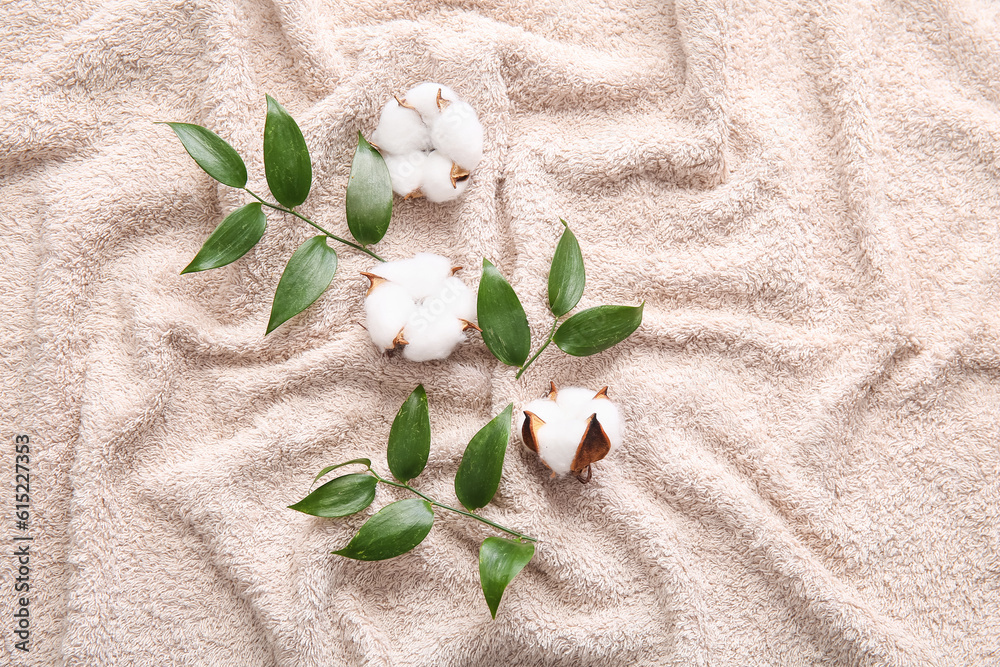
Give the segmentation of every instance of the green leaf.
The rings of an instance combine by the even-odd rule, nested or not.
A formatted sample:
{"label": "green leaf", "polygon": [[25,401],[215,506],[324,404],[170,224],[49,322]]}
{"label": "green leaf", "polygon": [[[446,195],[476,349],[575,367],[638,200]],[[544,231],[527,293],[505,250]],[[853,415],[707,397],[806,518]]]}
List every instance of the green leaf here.
{"label": "green leaf", "polygon": [[358,145],[353,158],[346,196],[346,216],[349,229],[356,240],[363,245],[376,243],[383,238],[389,226],[392,212],[393,192],[389,172],[382,155],[358,132]]}
{"label": "green leaf", "polygon": [[417,498],[411,498],[392,503],[373,515],[361,528],[345,548],[331,553],[358,560],[373,561],[389,559],[400,555],[414,548],[424,539],[431,529],[434,517],[430,503],[425,500]]}
{"label": "green leaf", "polygon": [[325,475],[334,470],[341,467],[354,464],[360,464],[370,468],[371,462],[368,458],[359,458],[353,460],[325,467],[317,474],[313,481],[313,484]]}
{"label": "green leaf", "polygon": [[230,213],[209,237],[195,257],[187,267],[181,271],[182,274],[217,268],[233,262],[241,257],[258,243],[266,228],[266,217],[259,203],[254,202],[246,205]]}
{"label": "green leaf", "polygon": [[560,349],[573,356],[588,356],[605,350],[621,342],[634,332],[641,323],[644,303],[634,307],[614,305],[606,305],[588,309],[574,315],[564,322],[555,333],[553,340]]}
{"label": "green leaf", "polygon": [[286,321],[311,305],[331,283],[337,268],[337,256],[335,251],[328,246],[325,235],[318,235],[304,242],[295,252],[289,260],[277,286],[266,333],[269,333]]}
{"label": "green leaf", "polygon": [[478,293],[477,306],[477,318],[486,346],[497,359],[509,366],[522,366],[530,353],[530,331],[524,309],[513,289],[495,266],[486,259],[483,259],[483,270]]}
{"label": "green leaf", "polygon": [[554,254],[548,278],[548,294],[550,310],[556,317],[560,317],[574,308],[582,296],[585,285],[585,270],[581,251],[577,239],[564,220],[560,219],[565,228]]}
{"label": "green leaf", "polygon": [[504,458],[511,431],[512,403],[508,405],[503,411],[475,434],[466,449],[455,478],[455,487],[456,495],[462,504],[471,511],[482,507],[489,503],[497,491],[501,477]]}
{"label": "green leaf", "polygon": [[482,589],[493,618],[495,618],[498,606],[507,586],[528,563],[534,555],[535,547],[533,543],[516,541],[498,537],[490,537],[485,539],[480,550],[480,559],[479,566]]}
{"label": "green leaf", "polygon": [[288,506],[292,509],[308,514],[321,517],[339,517],[351,515],[368,507],[374,501],[377,478],[361,472],[338,477],[322,485],[296,504]]}
{"label": "green leaf", "polygon": [[237,188],[244,188],[247,182],[247,172],[243,160],[232,146],[212,131],[195,124],[167,122],[177,136],[188,153],[203,170],[216,180],[226,185]]}
{"label": "green leaf", "polygon": [[388,465],[393,475],[401,482],[405,482],[418,476],[424,468],[428,459],[431,437],[427,396],[421,384],[413,391],[400,408],[392,424],[388,440],[387,455]]}
{"label": "green leaf", "polygon": [[309,153],[302,133],[294,120],[278,102],[268,95],[267,100],[267,113],[264,132],[263,152],[266,177],[270,191],[277,201],[289,209],[302,203],[308,195],[311,185],[312,171]]}

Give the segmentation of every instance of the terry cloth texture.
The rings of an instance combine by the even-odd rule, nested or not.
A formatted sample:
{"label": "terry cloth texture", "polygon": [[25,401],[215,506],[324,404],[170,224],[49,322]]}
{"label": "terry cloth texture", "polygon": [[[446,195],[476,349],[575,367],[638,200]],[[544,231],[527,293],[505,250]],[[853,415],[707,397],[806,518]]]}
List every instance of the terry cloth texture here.
{"label": "terry cloth texture", "polygon": [[[6,664],[92,666],[824,665],[967,666],[1000,661],[1000,17],[990,2],[655,0],[432,1],[428,0],[16,0],[0,6],[0,151],[3,546],[0,624]],[[267,93],[297,118],[311,150],[315,181],[302,212],[345,236],[344,194],[357,131],[371,135],[384,101],[425,79],[450,85],[477,108],[486,128],[485,157],[463,199],[447,206],[396,199],[392,227],[376,251],[393,260],[424,250],[450,256],[473,285],[484,256],[501,268],[524,302],[537,347],[548,330],[545,278],[564,217],[579,237],[589,276],[582,306],[646,303],[643,326],[621,346],[583,360],[550,348],[520,381],[474,337],[446,361],[418,365],[379,354],[361,325],[369,257],[341,246],[338,277],[311,309],[264,337],[272,296],[287,257],[315,231],[273,210],[264,239],[248,256],[220,270],[178,275],[225,214],[251,199],[203,174],[162,120],[205,124],[232,143],[248,162],[251,190],[266,194],[261,145]],[[511,401],[520,408],[549,383],[609,388],[626,421],[624,445],[595,467],[592,483],[555,479],[514,441],[507,453],[504,479],[485,516],[541,539],[536,556],[508,590],[493,622],[478,586],[477,546],[493,529],[445,511],[413,552],[379,564],[331,556],[375,509],[407,493],[381,486],[374,507],[352,518],[322,521],[290,510],[323,465],[368,456],[383,473],[386,439],[394,412],[419,382],[430,397],[433,446],[419,489],[454,504],[453,473],[470,436]],[[30,655],[15,647],[14,536],[30,536]],[[15,437],[30,436],[30,526],[15,525]]]}

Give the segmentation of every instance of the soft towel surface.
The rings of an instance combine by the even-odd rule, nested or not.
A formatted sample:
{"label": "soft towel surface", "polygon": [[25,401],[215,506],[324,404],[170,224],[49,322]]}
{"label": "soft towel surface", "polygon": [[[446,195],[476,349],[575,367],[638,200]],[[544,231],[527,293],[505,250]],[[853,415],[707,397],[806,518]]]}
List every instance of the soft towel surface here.
{"label": "soft towel surface", "polygon": [[[597,1],[243,0],[39,0],[0,7],[0,231],[5,537],[13,534],[14,435],[32,436],[32,643],[29,657],[13,648],[13,558],[3,558],[2,631],[7,664],[29,665],[988,665],[1000,657],[1000,259],[1000,18],[985,0],[905,2]],[[582,306],[646,301],[645,324],[625,345],[585,360],[550,351],[518,382],[475,339],[445,362],[416,364],[380,356],[360,324],[368,258],[345,249],[333,287],[307,312],[264,339],[271,296],[287,256],[311,233],[308,226],[273,214],[261,245],[234,265],[199,275],[178,275],[223,215],[248,199],[201,173],[160,119],[204,123],[232,142],[247,160],[253,189],[266,193],[261,156],[265,92],[275,96],[298,119],[313,154],[315,182],[303,211],[342,233],[344,190],[356,131],[372,132],[385,99],[424,79],[450,84],[477,107],[486,128],[486,154],[464,199],[449,207],[397,199],[393,225],[378,252],[397,259],[421,250],[443,254],[470,268],[494,260],[522,296],[538,342],[548,327],[543,286],[563,216],[572,223],[583,247],[589,279]],[[596,466],[593,483],[550,479],[534,459],[513,445],[490,517],[543,539],[535,558],[509,589],[493,622],[478,588],[477,547],[490,529],[443,513],[425,543],[401,558],[371,565],[332,557],[366,516],[322,521],[287,510],[323,465],[365,455],[384,468],[384,444],[395,409],[419,381],[428,388],[434,445],[419,487],[447,502],[460,455],[471,434],[512,399],[518,407],[540,394],[549,382],[610,388],[627,421],[624,445]],[[406,495],[381,488],[375,507]]]}

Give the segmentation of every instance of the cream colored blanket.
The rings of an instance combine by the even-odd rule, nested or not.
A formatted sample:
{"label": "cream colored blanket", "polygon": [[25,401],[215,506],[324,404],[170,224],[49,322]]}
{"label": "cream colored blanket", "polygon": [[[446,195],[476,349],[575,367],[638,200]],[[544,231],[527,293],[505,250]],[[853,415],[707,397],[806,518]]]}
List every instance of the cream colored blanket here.
{"label": "cream colored blanket", "polygon": [[[0,4],[0,157],[3,541],[0,623],[6,665],[105,665],[554,665],[992,665],[1000,659],[1000,13],[987,0],[831,2],[408,0],[40,0]],[[551,349],[517,382],[474,338],[447,361],[419,365],[378,354],[361,325],[367,258],[345,248],[333,286],[310,310],[264,338],[270,300],[286,259],[312,230],[276,213],[260,246],[221,271],[178,275],[223,215],[248,199],[203,174],[160,120],[203,123],[227,138],[247,159],[251,188],[266,193],[261,154],[265,93],[275,96],[299,122],[312,152],[315,186],[302,211],[342,234],[344,192],[356,132],[371,133],[383,101],[423,79],[450,84],[477,107],[486,127],[486,157],[464,199],[451,206],[399,200],[380,253],[394,259],[425,250],[451,256],[474,284],[483,256],[497,263],[522,297],[538,344],[547,330],[545,275],[564,217],[573,225],[584,251],[589,283],[581,306],[646,301],[645,323],[626,344],[584,360]],[[363,455],[381,467],[391,417],[417,382],[428,388],[434,443],[419,488],[448,502],[460,454],[474,431],[511,401],[520,407],[550,382],[609,388],[627,418],[625,445],[596,467],[593,483],[550,479],[538,463],[512,443],[490,518],[542,539],[535,558],[509,588],[494,622],[478,588],[477,549],[490,528],[444,512],[422,545],[393,561],[363,564],[333,556],[371,511],[407,494],[382,488],[372,510],[348,519],[318,520],[289,510],[321,466]],[[9,554],[30,543],[30,653],[16,646],[18,559]],[[30,437],[30,525],[15,523],[15,437]]]}

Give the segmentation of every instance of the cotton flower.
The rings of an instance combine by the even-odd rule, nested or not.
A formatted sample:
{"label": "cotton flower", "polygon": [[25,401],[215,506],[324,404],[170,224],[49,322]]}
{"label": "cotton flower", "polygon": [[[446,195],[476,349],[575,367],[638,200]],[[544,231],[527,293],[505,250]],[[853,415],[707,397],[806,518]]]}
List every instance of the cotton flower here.
{"label": "cotton flower", "polygon": [[476,296],[454,273],[462,267],[453,267],[447,258],[435,254],[421,253],[409,259],[382,263],[363,274],[371,281],[365,303],[366,325],[373,343],[385,351],[401,347],[404,358],[417,362],[446,358],[465,337],[465,331],[470,328],[479,329],[473,322],[476,315]]}
{"label": "cotton flower", "polygon": [[592,473],[590,466],[605,457],[612,449],[620,446],[622,441],[620,416],[617,406],[607,397],[607,386],[597,392],[584,388],[568,387],[559,390],[553,383],[546,397],[529,402],[523,409],[520,430],[525,447],[537,454],[542,462],[552,470],[552,476],[572,473],[582,482],[589,481]]}
{"label": "cotton flower", "polygon": [[455,91],[443,84],[424,82],[407,91],[405,95],[389,100],[381,112],[379,123],[371,141],[378,147],[389,169],[393,190],[405,198],[425,196],[431,202],[444,202],[456,199],[466,190],[471,172],[481,163],[483,152],[483,128],[473,107],[459,98]]}

